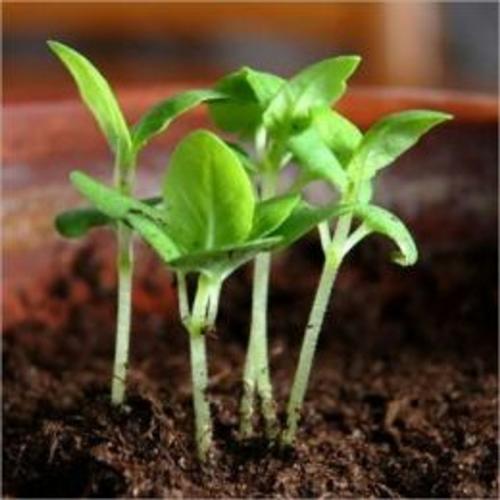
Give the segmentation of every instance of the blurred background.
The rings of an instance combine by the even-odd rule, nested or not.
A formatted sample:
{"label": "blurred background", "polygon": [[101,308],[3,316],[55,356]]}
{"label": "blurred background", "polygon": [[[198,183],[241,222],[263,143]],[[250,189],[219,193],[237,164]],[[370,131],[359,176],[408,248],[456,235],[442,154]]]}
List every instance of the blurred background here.
{"label": "blurred background", "polygon": [[287,76],[304,66],[331,54],[356,53],[363,55],[364,61],[354,80],[359,85],[429,87],[472,90],[496,94],[498,67],[498,2],[434,2],[414,1],[410,2],[330,3],[105,3],[65,2],[3,3],[3,100],[9,102],[37,99],[41,100],[74,96],[74,87],[66,73],[46,49],[45,39],[53,38],[71,44],[89,56],[104,72],[117,88],[138,88],[152,84],[192,82],[211,82],[223,73],[245,64]]}

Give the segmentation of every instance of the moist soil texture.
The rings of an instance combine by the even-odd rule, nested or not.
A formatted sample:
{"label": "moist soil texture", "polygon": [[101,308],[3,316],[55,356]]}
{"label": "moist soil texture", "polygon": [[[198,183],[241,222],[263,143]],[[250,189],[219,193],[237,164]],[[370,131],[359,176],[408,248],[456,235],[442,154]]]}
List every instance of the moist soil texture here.
{"label": "moist soil texture", "polygon": [[[147,249],[141,249],[134,294],[133,334],[127,404],[122,410],[111,407],[109,400],[116,292],[111,240],[105,233],[67,258],[64,264],[47,270],[47,277],[28,292],[9,294],[7,303],[18,319],[5,327],[3,344],[3,496],[12,497],[497,497],[497,257],[494,243],[466,249],[426,249],[418,266],[404,270],[387,262],[389,245],[374,237],[356,249],[341,270],[321,337],[295,448],[282,450],[262,439],[262,423],[257,420],[255,438],[243,441],[238,438],[238,404],[241,391],[241,375],[248,332],[251,269],[246,267],[232,276],[224,287],[217,331],[209,333],[210,402],[214,421],[215,442],[210,462],[200,467],[194,456],[187,338],[177,318],[174,281]],[[317,239],[311,238],[275,258],[270,299],[270,355],[275,393],[282,418],[306,320],[320,269],[321,256]]]}

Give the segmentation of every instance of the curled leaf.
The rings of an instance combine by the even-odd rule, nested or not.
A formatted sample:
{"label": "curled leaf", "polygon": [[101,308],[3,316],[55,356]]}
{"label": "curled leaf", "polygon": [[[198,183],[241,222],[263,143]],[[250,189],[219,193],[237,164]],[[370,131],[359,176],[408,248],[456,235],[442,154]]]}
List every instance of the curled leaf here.
{"label": "curled leaf", "polygon": [[355,209],[355,215],[363,220],[363,224],[374,232],[384,235],[393,241],[399,249],[391,255],[391,259],[396,263],[402,266],[409,266],[415,264],[418,259],[418,251],[414,239],[402,221],[394,214],[380,207],[373,205],[358,205]]}

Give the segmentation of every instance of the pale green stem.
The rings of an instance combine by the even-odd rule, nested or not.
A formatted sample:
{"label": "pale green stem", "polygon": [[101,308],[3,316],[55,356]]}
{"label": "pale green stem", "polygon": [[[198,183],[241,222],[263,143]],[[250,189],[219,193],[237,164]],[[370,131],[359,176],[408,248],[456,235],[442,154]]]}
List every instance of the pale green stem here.
{"label": "pale green stem", "polygon": [[179,312],[181,320],[184,324],[187,321],[190,315],[189,303],[187,289],[186,279],[184,273],[177,272],[177,284],[179,307]]}
{"label": "pale green stem", "polygon": [[373,232],[369,227],[362,223],[349,237],[345,242],[343,250],[343,254],[346,255],[362,240],[367,236]]}
{"label": "pale green stem", "polygon": [[219,281],[212,286],[210,295],[209,299],[207,319],[210,326],[215,325],[216,320],[219,306],[219,302],[221,286],[221,282]]}
{"label": "pale green stem", "polygon": [[309,379],[314,356],[318,340],[322,327],[333,287],[343,256],[343,247],[349,233],[351,222],[351,216],[347,215],[340,218],[332,241],[326,252],[324,264],[305,331],[298,364],[295,374],[287,409],[287,426],[282,437],[283,444],[288,445],[293,443],[295,436]]}
{"label": "pale green stem", "polygon": [[[267,320],[268,292],[271,257],[269,253],[261,253],[254,260],[251,323],[249,339],[243,375],[243,393],[240,406],[240,433],[242,437],[247,438],[251,436],[253,431],[252,420],[255,404],[255,392],[258,391],[262,404],[262,411],[266,424],[266,431],[269,437],[275,436],[277,423],[275,405],[273,400],[269,369],[267,338]],[[264,173],[262,176],[261,199],[267,199],[274,195],[276,188],[276,173]]]}
{"label": "pale green stem", "polygon": [[111,397],[112,404],[117,405],[123,404],[125,397],[127,369],[128,369],[129,347],[130,328],[131,320],[131,297],[133,266],[132,245],[132,235],[130,229],[120,222],[117,229],[118,251],[117,263],[118,273],[118,295],[117,314],[116,337],[115,353]]}
{"label": "pale green stem", "polygon": [[331,242],[330,229],[327,221],[324,221],[318,224],[318,230],[320,237],[321,246],[324,254],[325,252],[326,254],[327,249]]}
{"label": "pale green stem", "polygon": [[202,462],[206,460],[212,443],[212,427],[209,402],[206,395],[208,384],[208,375],[205,334],[205,330],[212,326],[209,322],[209,304],[213,285],[204,275],[200,275],[192,312],[191,316],[186,324],[189,333],[190,345],[191,367],[193,389],[193,403],[195,422],[195,435],[198,459]]}
{"label": "pale green stem", "polygon": [[[131,314],[131,297],[133,269],[133,250],[132,231],[124,224],[119,221],[117,229],[117,261],[118,283],[118,293],[115,354],[112,380],[111,401],[113,405],[122,405],[125,398],[129,353]],[[132,178],[135,166],[135,159],[131,159],[125,164],[121,163],[118,156],[114,172],[115,178],[115,185],[122,194],[130,194],[132,187]]]}

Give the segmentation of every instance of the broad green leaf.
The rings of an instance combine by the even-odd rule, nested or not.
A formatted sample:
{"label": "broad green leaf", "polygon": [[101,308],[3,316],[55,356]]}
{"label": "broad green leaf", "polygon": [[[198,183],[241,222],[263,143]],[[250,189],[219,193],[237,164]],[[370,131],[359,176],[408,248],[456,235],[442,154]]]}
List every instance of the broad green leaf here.
{"label": "broad green leaf", "polygon": [[80,171],[73,171],[70,175],[70,180],[77,190],[95,206],[97,210],[112,219],[125,221],[128,212],[133,211],[147,214],[152,218],[160,220],[164,223],[162,212],[152,207],[147,204],[124,195]]}
{"label": "broad green leaf", "polygon": [[299,176],[301,184],[305,184],[314,180],[322,179],[327,181],[342,192],[347,188],[347,174],[333,152],[329,148],[314,128],[310,127],[300,133],[292,135],[288,140],[288,147],[297,161],[301,171]]}
{"label": "broad green leaf", "polygon": [[224,77],[216,84],[215,89],[228,96],[227,99],[210,103],[209,107],[213,120],[220,129],[229,132],[247,135],[253,133],[262,121],[262,114],[271,100],[284,83],[283,79],[271,74],[254,70],[248,67],[244,67],[239,70]]}
{"label": "broad green leaf", "polygon": [[267,236],[278,236],[282,237],[282,241],[279,247],[284,247],[288,246],[301,237],[316,227],[322,221],[348,213],[354,210],[355,205],[348,205],[332,204],[320,207],[315,207],[302,200],[294,209],[288,218],[274,231]]}
{"label": "broad green leaf", "polygon": [[240,243],[246,240],[251,229],[255,204],[255,199],[251,183],[236,154],[221,140],[211,132],[200,130],[192,133],[182,140],[173,153],[165,178],[163,188],[167,218],[175,239],[190,252],[215,249]]}
{"label": "broad green leaf", "polygon": [[350,121],[338,113],[327,106],[322,106],[313,110],[312,115],[312,125],[317,131],[323,140],[333,152],[343,167],[347,166],[355,150],[359,145],[363,136],[359,129]]}
{"label": "broad green leaf", "polygon": [[252,229],[250,237],[253,239],[261,238],[269,234],[282,224],[289,216],[300,200],[300,195],[296,194],[287,195],[273,198],[260,202],[256,204]]}
{"label": "broad green leaf", "polygon": [[137,152],[147,144],[151,138],[165,130],[175,118],[188,111],[205,102],[220,99],[225,95],[213,90],[205,90],[201,89],[188,91],[174,96],[163,101],[148,111],[132,129],[132,140],[134,151]]}
{"label": "broad green leaf", "polygon": [[355,215],[361,219],[365,225],[373,231],[381,234],[391,239],[398,247],[399,251],[393,253],[391,257],[394,262],[402,266],[409,266],[415,264],[418,258],[418,251],[413,238],[409,231],[401,220],[396,216],[390,212],[380,207],[373,205],[358,205],[355,210]]}
{"label": "broad green leaf", "polygon": [[270,130],[277,130],[285,126],[291,126],[291,122],[295,120],[302,120],[309,115],[312,108],[323,105],[331,105],[341,97],[346,87],[346,81],[355,70],[361,59],[357,56],[342,56],[325,60],[308,67],[296,75],[287,83],[280,90],[270,103],[263,116],[264,125]]}
{"label": "broad green leaf", "polygon": [[349,174],[356,181],[373,177],[377,171],[387,166],[414,145],[422,135],[438,124],[451,119],[451,115],[436,111],[418,110],[412,110],[389,115],[383,118],[372,126],[366,133],[358,148],[355,152],[348,168]]}
{"label": "broad green leaf", "polygon": [[[109,225],[114,223],[113,219],[96,209],[89,207],[85,207],[68,210],[57,215],[55,219],[55,225],[58,232],[63,236],[69,238],[77,238],[85,235],[92,228]],[[162,198],[149,198],[140,201],[150,206],[157,206],[163,201]]]}
{"label": "broad green leaf", "polygon": [[167,231],[166,225],[162,224],[161,220],[157,218],[152,218],[150,214],[133,210],[130,210],[127,214],[125,220],[142,238],[145,242],[151,246],[156,252],[167,264],[172,260],[179,257],[181,251],[171,237]]}
{"label": "broad green leaf", "polygon": [[54,41],[47,41],[49,47],[60,59],[74,78],[82,99],[90,110],[107,139],[111,149],[123,161],[127,160],[131,152],[131,139],[127,124],[111,88],[106,80],[90,61],[73,49],[61,43]]}
{"label": "broad green leaf", "polygon": [[224,247],[214,250],[195,252],[183,255],[180,257],[169,262],[169,266],[184,272],[201,272],[214,275],[225,278],[229,274],[237,268],[252,259],[259,253],[265,251],[269,251],[281,243],[281,237],[268,237],[268,238],[253,240],[230,246]]}

